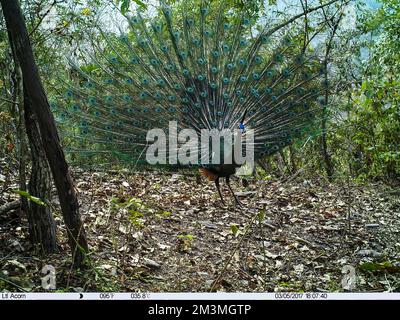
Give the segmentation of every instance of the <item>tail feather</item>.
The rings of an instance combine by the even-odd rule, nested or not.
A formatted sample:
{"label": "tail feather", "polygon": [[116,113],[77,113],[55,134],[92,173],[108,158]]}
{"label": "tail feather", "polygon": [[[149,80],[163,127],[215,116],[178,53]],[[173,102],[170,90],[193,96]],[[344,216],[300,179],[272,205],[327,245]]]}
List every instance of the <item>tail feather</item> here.
{"label": "tail feather", "polygon": [[100,153],[107,152],[122,159],[143,160],[147,146],[146,134],[149,129],[161,128],[168,134],[168,121],[178,121],[178,131],[190,127],[198,132],[202,129],[236,129],[242,122],[255,132],[254,150],[256,159],[276,152],[303,136],[306,131],[317,125],[321,108],[318,99],[326,85],[320,79],[322,64],[315,53],[296,44],[301,34],[289,25],[285,28],[271,29],[265,21],[246,16],[246,11],[232,10],[229,1],[200,1],[200,7],[194,8],[188,0],[182,0],[172,7],[160,1],[158,14],[152,16],[140,11],[133,17],[128,17],[128,29],[119,36],[99,30],[104,47],[93,42],[91,59],[87,63],[87,51],[79,64],[71,63],[74,73],[67,79],[60,75],[59,90],[64,92],[52,106],[64,137],[64,142],[73,151],[91,149]]}

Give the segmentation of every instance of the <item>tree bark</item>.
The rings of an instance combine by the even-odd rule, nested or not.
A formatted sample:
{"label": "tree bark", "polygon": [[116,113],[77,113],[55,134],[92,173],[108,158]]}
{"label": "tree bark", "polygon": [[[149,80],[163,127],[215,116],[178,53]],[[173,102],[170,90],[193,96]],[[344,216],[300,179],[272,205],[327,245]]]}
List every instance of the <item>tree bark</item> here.
{"label": "tree bark", "polygon": [[60,142],[55,123],[43,86],[41,82],[23,17],[19,6],[17,0],[0,0],[5,18],[7,28],[11,36],[10,42],[21,67],[23,77],[23,81],[27,96],[31,103],[33,112],[37,118],[44,148],[51,170],[59,198],[63,216],[68,232],[69,241],[72,251],[74,264],[77,268],[83,265],[88,247],[85,232],[79,211],[77,196],[75,192],[72,179]]}
{"label": "tree bark", "polygon": [[[325,170],[329,181],[332,181],[334,172],[334,169],[331,157],[328,151],[326,130],[327,128],[327,108],[329,101],[329,87],[325,88],[323,112],[322,116],[321,131],[322,131],[321,138],[321,143],[320,145],[321,149],[321,153],[324,163]],[[328,82],[328,68],[327,64],[328,64],[327,60],[329,53],[329,48],[327,51],[326,58],[324,64],[324,81]]]}
{"label": "tree bark", "polygon": [[[24,104],[25,125],[30,147],[32,163],[31,173],[29,183],[29,193],[34,196],[42,200],[50,199],[51,187],[51,175],[41,139],[36,119],[33,113],[31,104],[24,88]],[[29,203],[28,218],[31,240],[33,244],[39,244],[43,253],[52,253],[57,251],[56,232],[56,225],[51,212],[48,206],[40,205],[31,201]]]}

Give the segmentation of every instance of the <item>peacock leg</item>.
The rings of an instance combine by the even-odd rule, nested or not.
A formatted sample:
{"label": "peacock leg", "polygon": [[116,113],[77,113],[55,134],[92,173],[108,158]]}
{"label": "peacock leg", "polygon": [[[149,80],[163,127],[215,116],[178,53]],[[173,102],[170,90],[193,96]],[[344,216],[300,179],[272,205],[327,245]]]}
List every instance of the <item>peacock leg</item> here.
{"label": "peacock leg", "polygon": [[224,202],[222,194],[220,188],[219,179],[218,177],[215,181],[215,184],[218,191],[220,197],[223,204],[225,205],[225,202]]}
{"label": "peacock leg", "polygon": [[229,182],[230,180],[229,181],[229,177],[230,176],[226,177],[226,182],[228,186],[228,187],[232,194],[237,204],[241,207],[243,206],[242,204],[237,197],[231,187]]}

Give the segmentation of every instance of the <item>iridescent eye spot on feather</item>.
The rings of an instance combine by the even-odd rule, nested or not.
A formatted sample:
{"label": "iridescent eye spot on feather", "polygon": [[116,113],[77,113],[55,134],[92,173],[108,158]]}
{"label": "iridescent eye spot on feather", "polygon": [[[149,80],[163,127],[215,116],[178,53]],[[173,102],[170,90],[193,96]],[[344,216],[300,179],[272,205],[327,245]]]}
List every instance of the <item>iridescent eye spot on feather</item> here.
{"label": "iridescent eye spot on feather", "polygon": [[215,84],[214,82],[210,84],[210,87],[215,90],[216,88],[217,90],[217,86],[218,87],[216,83]]}
{"label": "iridescent eye spot on feather", "polygon": [[224,30],[229,30],[230,28],[230,24],[228,23],[224,23],[223,26]]}
{"label": "iridescent eye spot on feather", "polygon": [[153,24],[153,26],[152,26],[154,31],[156,32],[160,32],[162,29],[161,25],[159,24]]}
{"label": "iridescent eye spot on feather", "polygon": [[167,70],[171,72],[174,71],[175,68],[174,65],[170,64],[169,63],[166,67]]}
{"label": "iridescent eye spot on feather", "polygon": [[232,63],[228,63],[227,66],[228,70],[233,70],[234,68],[234,64]]}
{"label": "iridescent eye spot on feather", "polygon": [[204,15],[208,14],[209,10],[208,8],[204,7],[200,9],[202,15]]}
{"label": "iridescent eye spot on feather", "polygon": [[95,105],[96,103],[96,99],[93,97],[89,97],[88,100],[88,104],[91,105]]}
{"label": "iridescent eye spot on feather", "polygon": [[225,77],[222,79],[223,84],[227,85],[228,83],[229,85],[230,79],[226,77]]}
{"label": "iridescent eye spot on feather", "polygon": [[140,40],[139,38],[138,45],[141,47],[145,47],[147,44],[147,40],[143,38],[141,38]]}
{"label": "iridescent eye spot on feather", "polygon": [[269,40],[268,36],[264,35],[265,36],[261,36],[260,40],[262,44],[266,44],[270,41]]}
{"label": "iridescent eye spot on feather", "polygon": [[197,46],[200,45],[200,40],[199,40],[196,38],[192,39],[192,41],[193,45]]}
{"label": "iridescent eye spot on feather", "polygon": [[73,92],[71,90],[67,90],[65,94],[66,97],[68,98],[72,98],[73,96]]}
{"label": "iridescent eye spot on feather", "polygon": [[188,69],[184,69],[183,71],[183,75],[187,77],[188,75],[189,77],[190,73]]}
{"label": "iridescent eye spot on feather", "polygon": [[200,74],[200,75],[197,76],[197,79],[200,81],[202,81],[206,78],[204,76]]}
{"label": "iridescent eye spot on feather", "polygon": [[214,74],[216,74],[218,72],[218,68],[214,66],[211,68],[211,72]]}
{"label": "iridescent eye spot on feather", "polygon": [[130,62],[133,64],[138,64],[139,63],[139,59],[136,57],[131,57]]}
{"label": "iridescent eye spot on feather", "polygon": [[212,32],[209,30],[205,30],[204,33],[205,36],[208,37],[212,36]]}
{"label": "iridescent eye spot on feather", "polygon": [[295,62],[297,64],[302,64],[304,61],[304,56],[302,55],[298,55],[297,57],[296,55]]}
{"label": "iridescent eye spot on feather", "polygon": [[274,72],[271,70],[270,70],[266,72],[266,76],[269,78],[272,78],[274,76]]}
{"label": "iridescent eye spot on feather", "polygon": [[288,77],[291,73],[289,69],[285,68],[283,71],[283,76]]}
{"label": "iridescent eye spot on feather", "polygon": [[307,81],[307,80],[311,79],[311,74],[307,72],[303,72],[302,75],[303,80]]}
{"label": "iridescent eye spot on feather", "polygon": [[164,8],[163,13],[164,11],[164,13],[167,17],[171,17],[172,13],[172,11],[168,8]]}
{"label": "iridescent eye spot on feather", "polygon": [[133,17],[132,17],[130,21],[131,21],[132,24],[138,24],[140,22],[140,18],[136,16],[135,16]]}
{"label": "iridescent eye spot on feather", "polygon": [[139,96],[141,99],[145,99],[147,97],[147,93],[145,92],[141,92],[139,95]]}
{"label": "iridescent eye spot on feather", "polygon": [[242,39],[238,42],[241,44],[239,45],[243,47],[247,45],[247,40],[246,39]]}
{"label": "iridescent eye spot on feather", "polygon": [[187,18],[186,21],[186,25],[189,27],[194,25],[194,20],[191,18]]}
{"label": "iridescent eye spot on feather", "polygon": [[80,106],[78,104],[74,104],[72,108],[74,112],[80,111]]}
{"label": "iridescent eye spot on feather", "polygon": [[277,62],[282,62],[284,58],[282,54],[276,54],[275,59],[273,59]]}

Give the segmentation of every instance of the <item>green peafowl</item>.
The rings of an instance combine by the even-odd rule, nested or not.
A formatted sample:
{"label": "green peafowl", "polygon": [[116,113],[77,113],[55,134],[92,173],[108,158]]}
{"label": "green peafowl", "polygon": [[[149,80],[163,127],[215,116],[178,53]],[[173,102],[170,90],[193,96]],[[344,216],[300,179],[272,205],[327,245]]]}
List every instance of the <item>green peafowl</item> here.
{"label": "green peafowl", "polygon": [[[290,24],[277,28],[262,19],[246,16],[246,12],[230,8],[227,1],[199,1],[200,6],[195,6],[190,1],[182,0],[170,8],[162,0],[151,15],[139,10],[133,15],[127,16],[127,27],[118,35],[100,30],[101,43],[94,43],[89,56],[70,63],[73,67],[68,79],[61,79],[59,88],[60,96],[50,103],[62,133],[66,150],[74,154],[84,153],[88,160],[96,163],[110,158],[130,161],[138,165],[147,163],[145,157],[149,143],[146,133],[153,128],[161,128],[167,133],[169,121],[176,121],[178,133],[184,129],[192,129],[199,133],[203,129],[240,129],[245,135],[247,130],[255,132],[252,147],[255,160],[271,155],[305,136],[314,129],[319,118],[322,103],[321,93],[328,84],[319,78],[325,70],[315,51],[301,45],[301,36]],[[241,164],[236,162],[203,164],[199,161],[188,164],[198,167],[201,174],[214,182],[222,201],[219,179],[224,177],[236,202],[240,204],[229,183],[229,178]]]}

